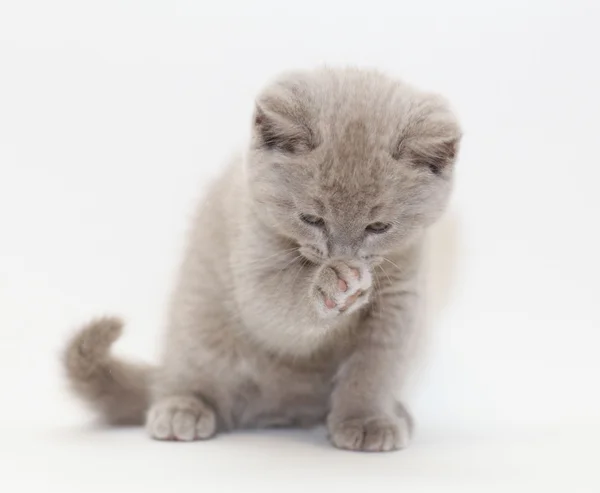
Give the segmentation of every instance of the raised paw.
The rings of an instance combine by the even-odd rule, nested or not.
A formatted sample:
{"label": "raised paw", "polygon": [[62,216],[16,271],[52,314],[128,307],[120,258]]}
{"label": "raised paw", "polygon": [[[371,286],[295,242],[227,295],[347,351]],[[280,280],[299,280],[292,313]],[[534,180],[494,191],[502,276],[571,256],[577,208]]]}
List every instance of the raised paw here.
{"label": "raised paw", "polygon": [[194,397],[184,396],[173,396],[159,401],[152,406],[148,414],[146,427],[151,437],[158,440],[192,441],[210,438],[216,434],[217,423],[215,412],[201,400]]}
{"label": "raised paw", "polygon": [[410,438],[410,426],[406,419],[399,417],[373,417],[369,418],[354,418],[328,423],[330,439],[334,446],[341,449],[356,451],[381,452],[397,450],[404,448],[408,445]]}
{"label": "raised paw", "polygon": [[320,267],[316,274],[314,281],[311,287],[311,294],[319,314],[325,318],[329,318],[345,313],[351,313],[368,302],[372,280],[372,276],[368,266],[364,263],[339,260],[333,260]]}

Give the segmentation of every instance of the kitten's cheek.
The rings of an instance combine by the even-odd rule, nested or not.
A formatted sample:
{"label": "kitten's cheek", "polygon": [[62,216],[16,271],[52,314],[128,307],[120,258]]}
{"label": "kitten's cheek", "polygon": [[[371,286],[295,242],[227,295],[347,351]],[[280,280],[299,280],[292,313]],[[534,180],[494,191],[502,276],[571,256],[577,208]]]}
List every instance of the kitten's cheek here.
{"label": "kitten's cheek", "polygon": [[299,251],[300,254],[308,260],[316,264],[321,264],[325,260],[326,256],[323,251],[313,246],[309,245],[307,246],[302,246]]}
{"label": "kitten's cheek", "polygon": [[370,254],[365,255],[361,256],[362,260],[364,261],[372,267],[375,267],[382,264],[384,260],[382,256],[378,255]]}

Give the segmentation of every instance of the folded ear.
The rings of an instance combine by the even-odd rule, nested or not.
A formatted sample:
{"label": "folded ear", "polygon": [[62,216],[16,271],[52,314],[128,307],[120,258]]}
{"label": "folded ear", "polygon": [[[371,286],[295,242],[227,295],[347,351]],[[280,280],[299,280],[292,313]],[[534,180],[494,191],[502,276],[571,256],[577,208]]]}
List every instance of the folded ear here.
{"label": "folded ear", "polygon": [[254,116],[253,138],[256,147],[268,150],[276,150],[284,153],[295,154],[310,151],[318,145],[318,141],[311,115],[311,102],[307,95],[298,88],[278,82],[264,91],[257,101]]}
{"label": "folded ear", "polygon": [[437,99],[432,99],[426,104],[416,108],[402,132],[400,139],[393,155],[394,159],[408,159],[412,165],[428,170],[434,174],[441,175],[450,170],[457,156],[462,135],[458,122],[444,102]]}
{"label": "folded ear", "polygon": [[402,156],[408,158],[414,166],[425,168],[432,172],[433,174],[440,175],[455,162],[458,151],[460,140],[460,136],[447,138],[433,139],[420,138],[418,139],[407,139],[404,143],[404,147]]}

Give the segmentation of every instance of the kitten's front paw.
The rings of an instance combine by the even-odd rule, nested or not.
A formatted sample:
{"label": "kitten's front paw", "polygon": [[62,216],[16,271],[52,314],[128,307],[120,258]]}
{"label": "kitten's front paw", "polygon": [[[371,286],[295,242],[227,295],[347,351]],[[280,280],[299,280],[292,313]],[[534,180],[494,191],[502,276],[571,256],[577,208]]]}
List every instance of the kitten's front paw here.
{"label": "kitten's front paw", "polygon": [[381,452],[401,449],[406,447],[410,440],[410,426],[406,419],[399,417],[372,417],[368,418],[352,418],[328,423],[329,435],[331,441],[337,448],[355,451]]}
{"label": "kitten's front paw", "polygon": [[158,440],[169,440],[188,441],[211,438],[216,432],[217,424],[216,415],[212,409],[199,399],[189,396],[173,396],[159,401],[152,406],[149,412],[146,426],[151,437]]}
{"label": "kitten's front paw", "polygon": [[348,262],[340,260],[333,260],[321,266],[317,272],[311,288],[311,296],[320,315],[327,319],[343,313],[351,313],[368,302],[372,280],[372,276],[369,268],[366,264],[358,262]]}

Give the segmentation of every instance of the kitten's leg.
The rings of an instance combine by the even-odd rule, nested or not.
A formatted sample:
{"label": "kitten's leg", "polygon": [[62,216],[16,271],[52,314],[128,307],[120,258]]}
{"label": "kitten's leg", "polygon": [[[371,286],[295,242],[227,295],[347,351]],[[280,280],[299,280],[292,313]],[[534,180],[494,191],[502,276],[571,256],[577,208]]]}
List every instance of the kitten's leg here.
{"label": "kitten's leg", "polygon": [[331,441],[336,446],[343,449],[371,451],[389,451],[404,448],[409,444],[411,429],[411,420],[407,412],[399,413],[394,394],[395,388],[388,373],[393,373],[395,366],[388,351],[362,348],[356,351],[352,357],[344,363],[331,399],[331,410],[327,420],[327,424]]}
{"label": "kitten's leg", "polygon": [[146,419],[146,429],[153,439],[186,441],[207,439],[213,437],[224,422],[220,413],[227,411],[227,395],[232,394],[230,384],[235,374],[235,366],[228,348],[233,350],[228,342],[228,319],[217,302],[211,303],[210,292],[204,291],[196,294],[183,282],[171,313],[171,320],[165,343],[164,357],[161,366],[154,379],[152,391],[152,403]]}
{"label": "kitten's leg", "polygon": [[414,315],[416,308],[416,297],[413,281],[403,279],[390,273],[374,295],[373,305],[359,330],[357,345],[350,357],[342,364],[336,379],[336,385],[331,397],[331,409],[327,421],[330,438],[334,445],[342,449],[372,451],[389,451],[403,448],[408,445],[412,426],[412,420],[403,406],[395,400],[394,394],[397,389],[399,375],[406,371],[410,344],[414,330]]}
{"label": "kitten's leg", "polygon": [[[149,434],[152,438],[159,440],[170,440],[187,441],[208,439],[216,434],[219,420],[215,408],[211,405],[214,401],[211,394],[215,384],[203,367],[202,361],[208,361],[208,355],[197,348],[174,343],[173,329],[169,334],[168,355],[164,360],[153,386],[153,401],[147,416],[146,427]],[[195,356],[200,364],[193,364],[190,360]]]}

